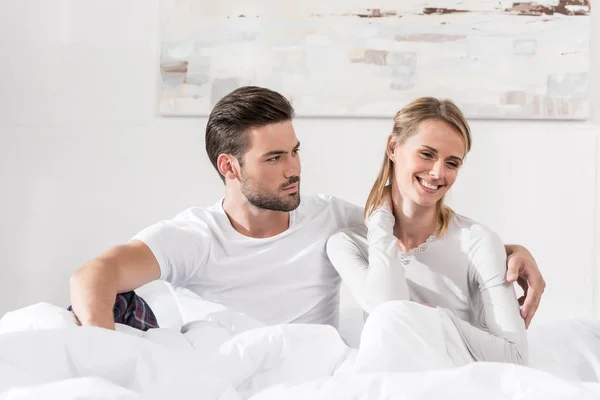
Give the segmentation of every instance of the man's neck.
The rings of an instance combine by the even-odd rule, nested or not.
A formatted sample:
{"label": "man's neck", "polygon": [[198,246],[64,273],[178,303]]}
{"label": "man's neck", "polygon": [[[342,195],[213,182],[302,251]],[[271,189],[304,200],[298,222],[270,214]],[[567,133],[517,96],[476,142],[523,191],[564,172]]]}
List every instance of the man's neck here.
{"label": "man's neck", "polygon": [[247,199],[242,195],[236,196],[230,193],[227,193],[222,205],[227,216],[234,229],[243,235],[254,238],[266,238],[275,236],[285,231],[289,228],[289,212],[284,212],[261,209],[249,203]]}
{"label": "man's neck", "polygon": [[398,237],[400,250],[405,252],[417,247],[425,241],[433,233],[437,223],[436,215],[437,217],[436,207],[422,207],[408,200],[400,199],[394,206],[394,215],[395,217],[394,236]]}

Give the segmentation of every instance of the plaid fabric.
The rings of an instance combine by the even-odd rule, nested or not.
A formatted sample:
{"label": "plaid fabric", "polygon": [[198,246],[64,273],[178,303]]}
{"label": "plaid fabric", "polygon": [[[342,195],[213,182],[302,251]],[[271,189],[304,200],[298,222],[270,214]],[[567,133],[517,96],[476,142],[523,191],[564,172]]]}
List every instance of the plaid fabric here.
{"label": "plaid fabric", "polygon": [[[133,291],[128,292],[117,295],[113,311],[115,324],[116,323],[124,324],[143,331],[159,327],[156,317],[148,304],[139,296]],[[70,305],[67,310],[73,311]]]}

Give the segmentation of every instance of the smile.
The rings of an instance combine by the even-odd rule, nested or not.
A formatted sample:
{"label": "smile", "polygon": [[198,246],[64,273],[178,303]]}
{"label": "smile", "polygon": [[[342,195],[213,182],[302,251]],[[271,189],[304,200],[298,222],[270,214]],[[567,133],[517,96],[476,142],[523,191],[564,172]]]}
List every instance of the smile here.
{"label": "smile", "polygon": [[416,178],[417,180],[421,186],[426,192],[431,193],[435,193],[437,192],[439,188],[443,187],[443,185],[438,185],[434,184],[431,182],[421,178],[417,177]]}

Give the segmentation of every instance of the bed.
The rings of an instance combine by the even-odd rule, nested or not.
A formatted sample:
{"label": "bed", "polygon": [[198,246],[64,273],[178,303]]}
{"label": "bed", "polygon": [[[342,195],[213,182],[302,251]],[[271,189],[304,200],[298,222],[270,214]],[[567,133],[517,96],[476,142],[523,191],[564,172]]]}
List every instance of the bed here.
{"label": "bed", "polygon": [[[191,293],[156,284],[140,291],[157,315],[161,328],[142,332],[120,325],[113,331],[89,327],[76,327],[71,313],[56,305],[41,303],[8,313],[0,321],[0,399],[160,399],[171,398],[211,400],[332,399],[428,399],[437,398],[484,399],[600,399],[600,346],[600,331],[593,322],[557,323],[530,333],[530,341],[535,341],[542,353],[535,368],[502,363],[473,363],[463,367],[419,372],[397,372],[359,373],[354,369],[359,348],[351,344],[335,328],[325,325],[292,324],[267,326],[250,317],[207,302]],[[559,343],[565,336],[579,338],[568,343]],[[551,347],[556,351],[544,353],[543,349]]]}

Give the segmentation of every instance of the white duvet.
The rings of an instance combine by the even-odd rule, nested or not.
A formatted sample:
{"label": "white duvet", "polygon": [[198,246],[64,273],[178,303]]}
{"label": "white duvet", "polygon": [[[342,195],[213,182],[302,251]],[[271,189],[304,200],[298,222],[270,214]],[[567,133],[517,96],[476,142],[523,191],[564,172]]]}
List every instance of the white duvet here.
{"label": "white duvet", "polygon": [[[422,399],[453,398],[462,399],[600,399],[600,372],[598,348],[600,333],[585,324],[558,325],[532,333],[530,339],[541,352],[535,368],[499,363],[473,363],[463,367],[441,369],[418,373],[394,373],[385,371],[367,374],[354,371],[359,350],[347,347],[334,328],[329,326],[292,324],[267,327],[249,317],[224,310],[208,313],[201,320],[185,324],[182,328],[163,328],[142,332],[120,325],[116,332],[97,328],[75,327],[71,313],[52,305],[41,303],[5,315],[0,321],[0,400],[17,399],[188,399],[216,400],[333,399]],[[543,352],[544,346],[558,346],[562,351]],[[567,343],[556,343],[566,336],[578,338]]]}

